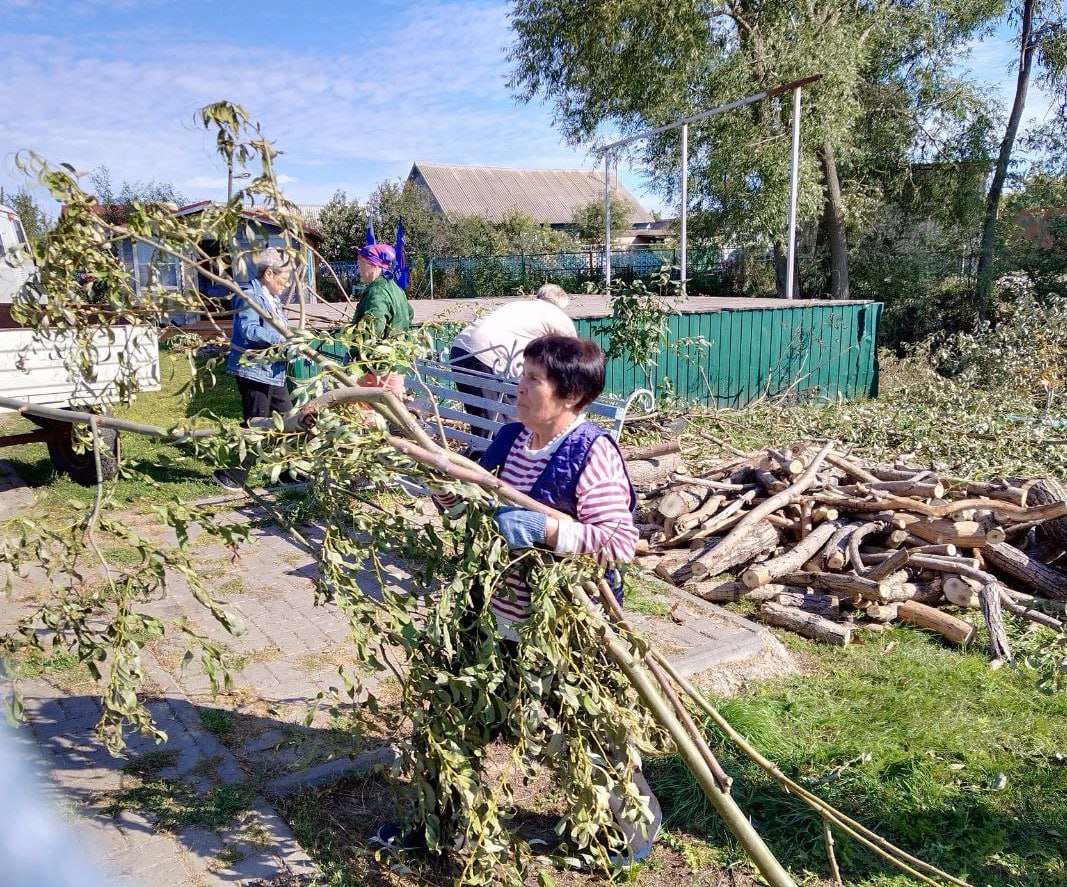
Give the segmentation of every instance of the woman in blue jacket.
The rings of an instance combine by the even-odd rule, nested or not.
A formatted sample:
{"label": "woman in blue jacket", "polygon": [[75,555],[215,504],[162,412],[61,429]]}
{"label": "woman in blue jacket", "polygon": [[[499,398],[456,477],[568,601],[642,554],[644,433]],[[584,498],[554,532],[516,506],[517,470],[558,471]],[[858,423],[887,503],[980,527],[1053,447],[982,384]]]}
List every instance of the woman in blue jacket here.
{"label": "woman in blue jacket", "polygon": [[[262,357],[258,352],[285,341],[289,326],[279,298],[291,284],[293,271],[291,259],[276,248],[266,248],[259,253],[256,264],[257,276],[242,288],[242,294],[234,297],[232,304],[235,314],[226,370],[235,377],[242,407],[243,426],[247,427],[252,418],[267,417],[276,412],[286,415],[293,407],[286,383],[287,360]],[[240,467],[216,470],[213,475],[217,482],[230,489],[239,489],[245,485],[251,458],[246,458]]]}

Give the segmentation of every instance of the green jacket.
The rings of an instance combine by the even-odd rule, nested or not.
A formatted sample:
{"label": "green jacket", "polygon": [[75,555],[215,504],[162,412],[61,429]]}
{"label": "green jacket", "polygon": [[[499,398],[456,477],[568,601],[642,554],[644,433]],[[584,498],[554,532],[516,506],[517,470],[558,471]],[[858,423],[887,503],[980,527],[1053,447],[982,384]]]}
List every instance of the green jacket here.
{"label": "green jacket", "polygon": [[384,337],[389,337],[410,328],[413,318],[413,312],[404,292],[390,279],[380,276],[367,286],[356,308],[353,318],[353,323],[358,323],[367,315],[372,315],[378,334]]}

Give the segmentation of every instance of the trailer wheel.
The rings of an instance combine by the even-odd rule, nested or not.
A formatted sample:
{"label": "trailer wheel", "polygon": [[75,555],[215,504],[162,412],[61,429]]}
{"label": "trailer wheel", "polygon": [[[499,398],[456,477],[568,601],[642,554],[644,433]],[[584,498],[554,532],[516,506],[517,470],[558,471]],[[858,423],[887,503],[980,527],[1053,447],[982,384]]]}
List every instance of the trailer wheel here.
{"label": "trailer wheel", "polygon": [[[74,442],[73,425],[68,423],[56,423],[59,427],[52,439],[48,441],[47,448],[53,464],[57,470],[67,473],[74,481],[83,486],[89,487],[97,485],[97,471],[93,450],[90,446],[79,452],[75,447]],[[110,480],[117,476],[118,470],[119,443],[118,432],[111,428],[98,428],[102,480]]]}

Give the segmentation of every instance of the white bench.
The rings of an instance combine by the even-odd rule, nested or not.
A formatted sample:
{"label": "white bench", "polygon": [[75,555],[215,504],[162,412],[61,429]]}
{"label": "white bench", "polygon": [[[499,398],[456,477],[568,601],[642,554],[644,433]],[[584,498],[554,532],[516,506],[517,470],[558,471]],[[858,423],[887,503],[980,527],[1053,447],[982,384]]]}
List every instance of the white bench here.
{"label": "white bench", "polygon": [[[440,361],[416,361],[417,377],[405,380],[416,397],[410,408],[420,416],[431,435],[438,434],[437,415],[441,418],[446,438],[477,450],[484,450],[493,434],[504,425],[517,419],[517,411],[514,401],[517,382],[497,376],[454,368]],[[584,409],[591,419],[610,426],[609,433],[617,441],[630,411],[637,405],[637,417],[651,413],[655,407],[654,395],[649,389],[638,389],[628,397],[602,396]],[[455,386],[457,382],[493,392],[501,399],[491,399],[459,391]],[[479,407],[491,413],[488,419],[465,411],[464,406]],[[474,429],[486,432],[482,437],[474,433]],[[470,428],[457,427],[458,422]]]}

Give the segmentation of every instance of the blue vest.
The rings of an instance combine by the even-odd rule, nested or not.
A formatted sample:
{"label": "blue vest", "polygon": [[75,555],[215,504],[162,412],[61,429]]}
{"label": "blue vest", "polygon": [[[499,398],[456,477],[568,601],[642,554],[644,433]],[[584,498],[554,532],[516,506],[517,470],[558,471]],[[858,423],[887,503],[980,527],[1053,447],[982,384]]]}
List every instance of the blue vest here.
{"label": "blue vest", "polygon": [[[577,520],[577,485],[593,444],[601,437],[607,436],[618,451],[618,445],[605,429],[593,423],[584,422],[568,435],[559,445],[528,494],[532,498]],[[488,471],[498,474],[524,426],[520,421],[502,426],[479,461],[480,465]],[[622,598],[622,581],[617,569],[608,569],[605,576],[621,604]],[[630,511],[636,510],[636,494],[627,474]]]}
{"label": "blue vest", "polygon": [[[528,494],[532,498],[572,517],[577,519],[577,485],[593,444],[601,437],[607,436],[617,451],[618,446],[605,429],[593,423],[584,422],[568,435],[559,445]],[[524,426],[520,421],[502,426],[479,461],[480,466],[493,473],[499,472]],[[636,510],[636,494],[627,476],[631,514]]]}

